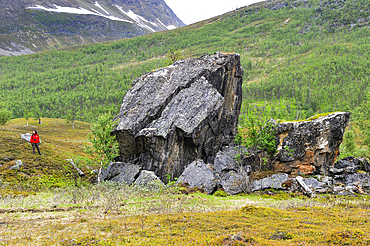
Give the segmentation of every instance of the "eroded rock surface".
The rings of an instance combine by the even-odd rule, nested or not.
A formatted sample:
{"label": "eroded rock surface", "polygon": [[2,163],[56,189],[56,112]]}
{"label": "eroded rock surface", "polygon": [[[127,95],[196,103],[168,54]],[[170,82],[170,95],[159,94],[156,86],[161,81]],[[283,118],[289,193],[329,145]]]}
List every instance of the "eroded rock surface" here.
{"label": "eroded rock surface", "polygon": [[[328,167],[333,165],[336,160],[339,151],[339,147],[343,139],[343,135],[348,122],[349,121],[350,113],[346,112],[337,112],[311,121],[289,122],[282,123],[277,126],[277,134],[278,154],[277,159],[273,165],[274,170],[281,172],[297,175],[304,174],[322,174],[327,175],[328,171]],[[293,150],[292,155],[286,150],[286,145],[289,150]]]}
{"label": "eroded rock surface", "polygon": [[135,160],[135,164],[141,165],[146,170],[154,171],[159,178],[164,182],[166,174],[170,174],[172,178],[180,176],[187,165],[197,159],[201,159],[208,163],[212,162],[217,152],[224,146],[232,142],[236,133],[236,129],[242,98],[242,79],[243,71],[240,65],[240,56],[236,54],[225,55],[220,53],[213,55],[208,55],[198,58],[179,61],[170,66],[147,74],[135,80],[132,87],[124,96],[120,112],[116,119],[119,119],[119,124],[113,132],[117,137],[120,147],[120,157],[121,161]]}

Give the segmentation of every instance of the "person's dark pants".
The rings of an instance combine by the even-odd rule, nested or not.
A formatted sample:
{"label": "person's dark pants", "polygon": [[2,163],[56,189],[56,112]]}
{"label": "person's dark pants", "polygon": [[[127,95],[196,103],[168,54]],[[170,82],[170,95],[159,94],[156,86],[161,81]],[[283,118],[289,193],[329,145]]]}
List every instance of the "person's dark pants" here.
{"label": "person's dark pants", "polygon": [[39,143],[32,143],[33,154],[35,154],[35,148],[36,148],[40,156],[41,154],[39,147]]}

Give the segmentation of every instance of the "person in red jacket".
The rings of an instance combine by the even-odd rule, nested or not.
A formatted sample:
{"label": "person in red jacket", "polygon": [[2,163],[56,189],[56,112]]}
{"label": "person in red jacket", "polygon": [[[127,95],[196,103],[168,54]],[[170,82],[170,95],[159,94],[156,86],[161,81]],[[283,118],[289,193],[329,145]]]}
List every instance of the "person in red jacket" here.
{"label": "person in red jacket", "polygon": [[33,130],[33,134],[31,136],[30,143],[32,144],[33,154],[35,154],[35,148],[36,148],[40,156],[41,154],[39,147],[40,141],[39,135],[38,135],[36,130]]}

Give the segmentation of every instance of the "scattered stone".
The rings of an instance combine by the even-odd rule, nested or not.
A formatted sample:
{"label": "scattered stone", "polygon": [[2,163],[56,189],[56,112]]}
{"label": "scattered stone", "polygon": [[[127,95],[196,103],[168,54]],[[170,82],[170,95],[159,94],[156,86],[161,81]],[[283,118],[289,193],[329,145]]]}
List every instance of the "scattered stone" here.
{"label": "scattered stone", "polygon": [[298,183],[295,178],[288,178],[287,180],[282,183],[282,187],[283,187],[291,192],[299,191],[298,190],[299,186],[300,187]]}
{"label": "scattered stone", "polygon": [[369,175],[365,172],[360,172],[362,173],[358,173],[345,175],[344,180],[344,182],[346,186],[356,184],[362,185],[360,186],[368,188],[369,186]]}
{"label": "scattered stone", "polygon": [[24,165],[22,161],[21,160],[17,160],[16,162],[15,160],[15,165],[11,167],[10,168],[10,169],[14,170],[17,169],[21,169],[19,168],[24,167]]}
{"label": "scattered stone", "polygon": [[189,188],[198,188],[205,191],[207,194],[211,194],[215,189],[217,185],[219,178],[211,168],[206,164],[205,164],[203,160],[196,160],[188,165],[185,170],[178,179],[177,182],[183,184],[189,184]]}
{"label": "scattered stone", "polygon": [[318,188],[315,190],[315,192],[320,194],[327,193],[331,192],[332,190],[333,189],[329,186],[326,186]]}
{"label": "scattered stone", "polygon": [[264,178],[260,180],[253,181],[250,186],[251,186],[251,190],[252,192],[255,191],[262,190],[270,188],[277,189],[287,189],[281,185],[288,179],[288,174],[283,173],[285,174],[283,174],[275,174],[270,177]]}
{"label": "scattered stone", "polygon": [[21,134],[20,138],[21,136],[21,140],[22,139],[28,142],[30,142],[31,137],[31,133],[24,133],[26,134]]}
{"label": "scattered stone", "polygon": [[136,185],[143,186],[151,186],[162,187],[166,185],[156,176],[154,172],[150,171],[142,170],[140,173],[139,177],[135,180],[134,184]]}
{"label": "scattered stone", "polygon": [[73,167],[77,172],[81,178],[82,177],[86,175],[77,167],[78,166],[74,163],[73,159],[66,159]]}
{"label": "scattered stone", "polygon": [[137,165],[120,162],[112,162],[108,167],[108,168],[102,170],[101,175],[101,180],[104,181],[110,181],[123,182],[129,185],[133,183],[140,173],[141,167]]}
{"label": "scattered stone", "polygon": [[349,190],[344,190],[337,193],[338,196],[347,196],[356,197],[356,194],[353,192]]}
{"label": "scattered stone", "polygon": [[345,190],[345,188],[341,186],[335,186],[333,189],[334,192],[337,193],[341,192],[341,191]]}
{"label": "scattered stone", "polygon": [[330,186],[334,185],[333,184],[333,178],[328,176],[324,176],[321,181],[327,185]]}
{"label": "scattered stone", "polygon": [[247,175],[243,175],[239,173],[234,171],[230,171],[230,172],[222,176],[220,183],[222,187],[228,195],[233,195],[248,191],[247,190],[247,185],[249,181],[249,179]]}

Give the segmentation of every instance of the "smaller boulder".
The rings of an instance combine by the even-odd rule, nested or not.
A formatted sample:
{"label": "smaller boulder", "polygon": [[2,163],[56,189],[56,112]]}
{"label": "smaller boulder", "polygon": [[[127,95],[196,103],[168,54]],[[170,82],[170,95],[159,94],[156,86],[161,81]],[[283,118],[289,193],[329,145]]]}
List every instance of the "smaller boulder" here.
{"label": "smaller boulder", "polygon": [[198,188],[204,190],[207,194],[211,194],[215,189],[217,185],[219,179],[214,170],[213,170],[206,164],[205,164],[203,160],[195,160],[195,161],[191,163],[186,167],[184,171],[178,179],[177,182],[183,184],[188,184],[190,189],[191,188]]}
{"label": "smaller boulder", "polygon": [[349,190],[343,190],[339,192],[335,195],[341,196],[345,196],[356,197],[356,195],[353,191]]}
{"label": "smaller boulder", "polygon": [[334,164],[334,168],[345,171],[347,173],[354,173],[358,170],[364,171],[366,172],[370,172],[370,165],[368,161],[364,158],[358,157],[360,158],[355,158],[352,156],[348,156],[350,157],[346,157],[338,161]]}
{"label": "smaller boulder", "polygon": [[131,185],[139,175],[141,168],[140,166],[132,164],[120,162],[112,162],[108,167],[108,168],[102,170],[101,175],[101,180],[104,181],[110,181],[123,182],[127,184],[127,185]]}
{"label": "smaller boulder", "polygon": [[247,175],[243,175],[234,171],[230,171],[230,172],[224,175],[221,179],[220,183],[222,187],[228,195],[233,195],[241,193],[246,191],[247,184],[249,180]]}
{"label": "smaller boulder", "polygon": [[267,188],[280,189],[287,189],[281,185],[288,179],[288,174],[282,173],[284,174],[275,174],[270,177],[265,178],[260,180],[253,181],[251,184],[251,190],[252,192],[260,190],[269,189]]}
{"label": "smaller boulder", "polygon": [[15,160],[15,165],[11,167],[10,168],[10,169],[14,170],[17,169],[21,169],[19,168],[24,167],[24,165],[22,161],[21,160],[17,160],[16,162]]}
{"label": "smaller boulder", "polygon": [[145,186],[155,186],[159,187],[161,186],[165,186],[163,182],[157,177],[153,171],[142,170],[140,173],[139,177],[135,180],[134,185]]}

